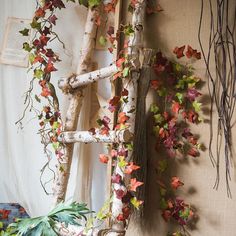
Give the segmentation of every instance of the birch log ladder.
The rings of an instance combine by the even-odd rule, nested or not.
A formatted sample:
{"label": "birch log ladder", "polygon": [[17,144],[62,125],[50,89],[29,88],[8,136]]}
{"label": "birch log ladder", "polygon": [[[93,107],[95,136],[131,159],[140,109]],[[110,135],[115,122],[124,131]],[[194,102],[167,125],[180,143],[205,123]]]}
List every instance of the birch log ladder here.
{"label": "birch log ladder", "polygon": [[[67,114],[63,133],[60,138],[65,144],[65,155],[58,167],[57,176],[54,189],[55,203],[56,204],[64,200],[66,192],[69,177],[72,158],[74,142],[79,142],[94,143],[98,142],[105,143],[113,143],[118,144],[121,148],[126,143],[132,141],[134,135],[138,90],[138,81],[145,78],[141,76],[143,47],[143,28],[146,4],[146,0],[138,0],[135,4],[132,19],[132,26],[134,33],[129,37],[128,52],[128,61],[130,65],[130,71],[129,76],[122,81],[124,89],[128,90],[127,103],[122,108],[124,113],[129,114],[129,124],[128,129],[120,131],[114,130],[109,131],[108,135],[101,135],[96,128],[94,132],[84,131],[76,131],[78,119],[83,98],[83,90],[84,86],[96,81],[110,77],[114,74],[119,71],[115,64],[109,66],[95,71],[89,72],[95,41],[97,27],[95,23],[96,15],[99,14],[98,9],[94,8],[89,8],[81,53],[80,63],[77,70],[77,74],[68,78],[64,78],[59,81],[59,87],[66,93],[70,94],[71,98]],[[98,235],[119,236],[125,235],[126,230],[126,226],[124,222],[117,219],[118,215],[122,213],[124,203],[114,193],[112,202],[110,227],[105,230],[101,230]],[[113,174],[119,174],[122,179],[122,183],[112,183],[112,189],[114,191],[120,190],[127,191],[125,184],[127,178],[120,168],[117,161],[113,169],[110,160],[110,167],[108,164],[108,175],[110,179],[113,170]],[[118,30],[120,22],[120,16],[122,0],[120,0],[116,6],[115,29]],[[114,54],[117,61],[120,48],[118,42],[117,46],[117,50]],[[131,151],[127,158],[129,162],[134,157]],[[116,85],[113,84],[112,95],[116,95]],[[150,50],[144,58],[150,61]],[[142,94],[142,104],[144,104],[145,95],[147,91]],[[114,115],[114,124],[116,124],[117,117]],[[109,178],[108,187],[111,182]],[[143,105],[141,110],[143,112]]]}

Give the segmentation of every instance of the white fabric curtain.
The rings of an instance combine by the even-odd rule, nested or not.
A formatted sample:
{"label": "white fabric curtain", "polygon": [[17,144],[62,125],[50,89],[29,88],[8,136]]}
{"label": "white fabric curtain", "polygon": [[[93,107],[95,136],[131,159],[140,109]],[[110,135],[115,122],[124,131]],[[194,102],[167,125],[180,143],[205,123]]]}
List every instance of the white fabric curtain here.
{"label": "white fabric curtain", "polygon": [[[47,160],[43,152],[43,147],[40,142],[40,138],[37,132],[38,126],[38,122],[33,113],[27,115],[24,121],[24,130],[19,130],[15,123],[20,117],[24,109],[24,92],[28,89],[31,73],[27,74],[27,69],[13,66],[0,64],[0,170],[0,202],[18,202],[24,207],[31,216],[36,216],[47,213],[50,210],[52,202],[52,195],[46,195],[40,184],[40,171]],[[71,176],[68,187],[67,200],[76,200],[86,202],[94,210],[98,210],[102,205],[105,200],[106,169],[104,165],[98,162],[97,154],[105,152],[103,145],[98,144],[94,145],[76,145],[72,165]],[[53,46],[60,55],[62,62],[57,65],[58,71],[52,79],[56,84],[57,78],[69,75],[75,71],[78,63],[81,43],[87,12],[86,8],[71,3],[67,5],[67,9],[58,12],[57,32],[66,46],[66,50],[58,43]],[[0,15],[0,44],[3,41],[4,31],[8,17],[26,18],[31,19],[35,8],[35,1],[29,0],[1,0]],[[85,97],[79,123],[78,129],[90,129],[90,124],[89,120],[94,98],[97,94],[92,88],[88,88],[85,92]],[[109,98],[110,90],[109,81],[104,81],[98,85],[98,94],[105,99]],[[105,66],[109,64],[109,56],[104,52],[100,51],[95,53],[95,57],[100,61],[99,66]],[[61,104],[62,114],[66,113],[68,103],[68,99],[58,91],[59,97]],[[51,171],[46,171],[42,180],[48,180],[53,177]],[[51,191],[52,182],[47,185],[47,190]],[[56,162],[52,161],[51,168]]]}

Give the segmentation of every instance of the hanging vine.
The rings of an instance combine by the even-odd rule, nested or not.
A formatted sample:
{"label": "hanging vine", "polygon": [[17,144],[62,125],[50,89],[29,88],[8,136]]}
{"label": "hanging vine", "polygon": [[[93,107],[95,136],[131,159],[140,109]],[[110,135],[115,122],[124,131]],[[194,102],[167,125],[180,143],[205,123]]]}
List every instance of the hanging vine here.
{"label": "hanging vine", "polygon": [[[156,144],[155,148],[158,153],[163,153],[171,159],[176,158],[187,158],[192,157],[196,158],[200,155],[201,145],[198,140],[198,137],[191,132],[188,124],[198,124],[202,120],[200,115],[201,107],[201,103],[197,100],[202,94],[197,90],[201,80],[193,74],[193,67],[168,60],[161,52],[157,52],[156,59],[154,65],[154,69],[156,73],[156,79],[151,81],[151,88],[156,91],[158,98],[157,104],[152,104],[150,108],[153,119],[153,131],[156,137]],[[180,197],[176,197],[175,191],[184,184],[178,176],[172,176],[167,182],[165,174],[168,169],[168,163],[172,161],[161,156],[156,169],[157,177],[157,182],[159,186],[160,194],[160,206],[164,220],[167,221],[174,220],[181,227],[178,231],[169,235],[188,235],[187,226],[195,218],[195,210]],[[201,58],[201,54],[190,46],[187,47],[187,51],[185,53],[185,46],[174,48],[177,59],[185,56],[197,60]]]}
{"label": "hanging vine", "polygon": [[[212,163],[216,168],[217,174],[214,188],[218,189],[220,181],[220,158],[222,147],[221,149],[222,136],[224,141],[225,174],[227,189],[227,195],[231,197],[229,182],[231,178],[230,167],[233,156],[232,128],[234,124],[233,117],[235,111],[235,107],[236,99],[235,101],[236,66],[236,48],[235,43],[236,7],[231,0],[218,0],[216,1],[208,0],[205,4],[203,0],[201,2],[201,10],[198,37],[204,61],[206,65],[208,79],[208,88],[211,101],[210,114],[210,134],[209,153]],[[207,47],[207,50],[203,44],[201,35],[202,31],[203,21],[203,16],[206,6],[209,7],[210,22],[209,25],[209,38]],[[215,106],[218,117],[217,123],[218,121],[217,129],[213,129],[213,114],[214,108]],[[216,146],[215,151],[213,150],[214,138],[216,138]]]}

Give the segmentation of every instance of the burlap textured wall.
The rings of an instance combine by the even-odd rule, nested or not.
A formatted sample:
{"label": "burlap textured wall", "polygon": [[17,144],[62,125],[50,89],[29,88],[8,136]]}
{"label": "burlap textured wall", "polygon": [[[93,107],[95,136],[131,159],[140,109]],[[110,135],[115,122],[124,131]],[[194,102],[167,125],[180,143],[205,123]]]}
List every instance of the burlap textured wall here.
{"label": "burlap textured wall", "polygon": [[[178,191],[179,196],[183,196],[187,202],[192,203],[197,210],[199,217],[190,230],[191,236],[236,236],[236,186],[235,177],[232,169],[232,174],[231,189],[233,198],[229,199],[226,194],[224,157],[223,153],[220,158],[221,172],[221,181],[218,191],[213,189],[216,173],[210,161],[208,153],[208,149],[197,158],[189,158],[183,161],[177,159],[173,161],[170,175],[178,175],[185,183],[184,187]],[[169,58],[174,58],[172,51],[175,46],[190,45],[194,48],[200,50],[198,39],[198,31],[201,0],[159,0],[164,11],[156,15],[147,17],[146,32],[146,46],[161,49]],[[171,223],[166,224],[160,215],[158,189],[154,167],[159,154],[155,152],[153,138],[150,134],[149,139],[149,156],[148,185],[147,212],[143,228],[136,223],[131,224],[129,228],[128,235],[132,236],[135,235],[163,236],[167,235],[168,230],[174,229],[175,225]],[[205,122],[192,129],[200,136],[200,140],[207,148],[209,144],[209,104],[207,84],[202,88],[203,97]],[[204,14],[202,34],[204,48],[207,48],[208,40],[210,16],[209,11],[208,1],[204,0],[205,9]],[[208,81],[205,73],[206,69],[203,59],[193,64],[197,73],[204,81]],[[155,99],[155,95],[150,93],[147,100],[149,105]],[[232,14],[235,9],[236,0],[231,0]],[[217,115],[215,112],[214,119],[214,129],[217,130]],[[234,137],[236,134],[235,126],[233,127]],[[185,62],[188,60],[184,59],[181,61]],[[147,124],[151,129],[151,125]]]}

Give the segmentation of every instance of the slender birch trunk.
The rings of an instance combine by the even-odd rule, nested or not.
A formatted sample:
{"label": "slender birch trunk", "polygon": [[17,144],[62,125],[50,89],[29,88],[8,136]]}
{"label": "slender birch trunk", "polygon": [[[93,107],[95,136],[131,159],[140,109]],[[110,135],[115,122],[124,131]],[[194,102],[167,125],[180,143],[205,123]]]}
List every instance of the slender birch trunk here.
{"label": "slender birch trunk", "polygon": [[[138,81],[140,77],[140,68],[141,64],[140,59],[140,52],[143,46],[143,29],[146,1],[144,0],[140,0],[135,4],[135,8],[133,13],[132,22],[132,26],[134,30],[134,34],[130,37],[128,51],[128,58],[132,65],[130,77],[124,80],[123,85],[129,92],[128,97],[128,103],[126,103],[123,110],[129,117],[129,129],[130,133],[134,134],[135,120],[136,112],[136,108],[138,89]],[[112,236],[118,236],[125,235],[125,226],[123,222],[117,220],[117,216],[122,213],[122,209],[124,206],[121,199],[117,198],[115,193],[113,197],[112,214],[112,226],[110,231],[105,235]],[[125,178],[124,174],[118,165],[114,169],[114,174],[119,174],[124,180]],[[125,186],[121,184],[113,184],[113,188],[116,190],[121,190],[126,191]],[[132,152],[129,152],[128,159],[132,159]]]}
{"label": "slender birch trunk", "polygon": [[[85,31],[83,41],[80,60],[77,70],[77,75],[83,74],[88,72],[92,59],[95,42],[97,27],[95,21],[99,11],[95,8],[89,8],[85,27]],[[54,197],[55,205],[64,200],[65,198],[71,167],[73,152],[74,144],[67,144],[65,147],[65,153],[63,157],[63,160],[59,160],[56,176],[54,190]],[[79,114],[82,104],[83,97],[83,93],[80,89],[72,92],[71,95],[69,107],[66,115],[66,119],[64,127],[64,131],[72,131],[76,130],[78,121]]]}

